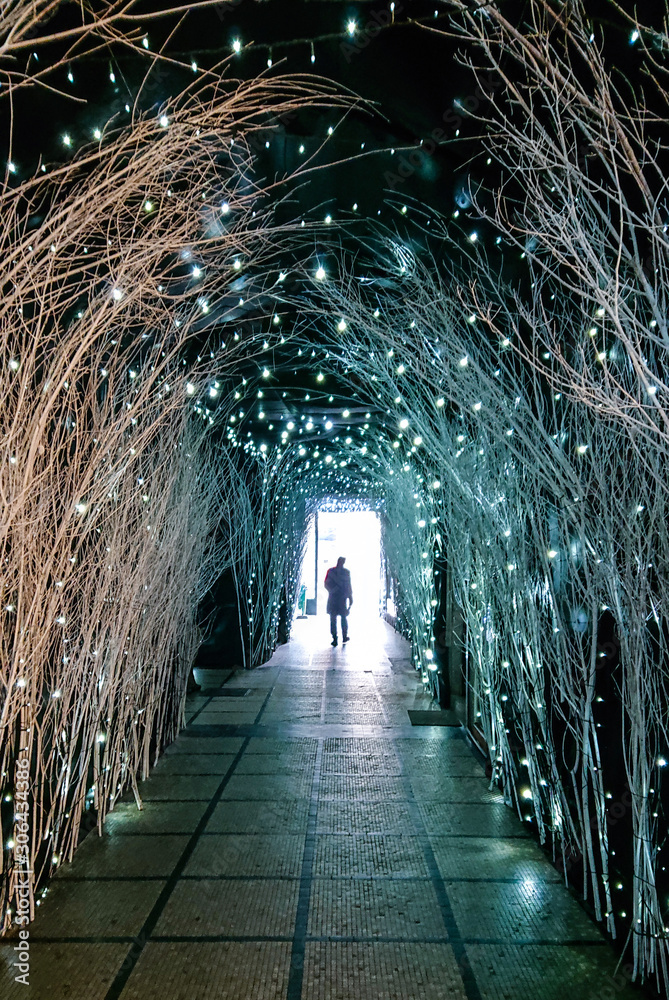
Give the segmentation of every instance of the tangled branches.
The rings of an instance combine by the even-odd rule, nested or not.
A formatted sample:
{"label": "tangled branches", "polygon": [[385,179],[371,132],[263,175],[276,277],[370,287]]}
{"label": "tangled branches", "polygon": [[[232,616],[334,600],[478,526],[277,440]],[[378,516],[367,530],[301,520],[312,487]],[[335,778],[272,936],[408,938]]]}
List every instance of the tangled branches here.
{"label": "tangled branches", "polygon": [[[218,535],[220,479],[208,434],[227,377],[261,350],[253,317],[262,314],[265,288],[289,230],[274,228],[255,179],[249,143],[255,132],[276,129],[281,115],[312,102],[332,104],[332,94],[306,79],[226,85],[216,79],[163,106],[159,115],[137,116],[127,129],[107,128],[95,147],[85,148],[69,163],[2,190],[0,236],[2,260],[0,465],[2,590],[0,758],[3,781],[2,823],[6,841],[14,823],[13,776],[18,758],[29,771],[28,826],[14,853],[3,853],[0,900],[5,928],[14,918],[19,870],[30,872],[29,918],[34,913],[35,889],[56,866],[73,855],[84,809],[94,805],[99,828],[121,792],[136,784],[182,723],[186,679],[199,639],[196,621],[198,601],[230,559],[229,540]],[[14,5],[2,55],[20,49],[30,8]],[[94,23],[95,31],[115,30],[132,16],[127,4]]]}
{"label": "tangled branches", "polygon": [[[613,882],[626,879],[625,900],[635,916],[635,952],[643,970],[663,976],[667,953],[661,895],[663,882],[658,857],[663,841],[661,770],[669,745],[665,706],[669,703],[666,609],[669,598],[669,539],[660,442],[655,453],[629,440],[627,422],[604,419],[585,401],[567,400],[537,366],[522,365],[508,338],[496,336],[485,316],[476,311],[466,284],[447,283],[415,260],[410,274],[398,272],[391,244],[380,271],[397,275],[397,293],[375,291],[352,275],[330,283],[319,306],[333,365],[357,386],[374,386],[373,402],[387,412],[385,433],[365,461],[370,476],[381,481],[387,507],[400,510],[384,540],[411,589],[416,642],[423,667],[433,656],[433,643],[420,624],[429,621],[436,581],[420,578],[420,559],[435,553],[446,561],[462,619],[477,711],[474,721],[482,730],[507,798],[561,857],[565,872],[581,870],[584,893],[614,935],[622,922],[615,911]],[[624,824],[612,833],[610,807],[623,802]],[[634,856],[628,872],[614,856],[631,850]],[[610,750],[613,739],[621,741],[618,755]]]}

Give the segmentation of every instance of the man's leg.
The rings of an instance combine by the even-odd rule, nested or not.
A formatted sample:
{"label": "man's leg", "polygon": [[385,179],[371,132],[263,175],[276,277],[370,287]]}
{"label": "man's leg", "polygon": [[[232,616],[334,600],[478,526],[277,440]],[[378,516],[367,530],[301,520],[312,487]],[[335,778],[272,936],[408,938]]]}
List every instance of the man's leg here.
{"label": "man's leg", "polygon": [[337,616],[331,613],[330,618],[331,631],[332,639],[332,645],[335,646],[338,644],[337,631]]}
{"label": "man's leg", "polygon": [[348,629],[347,614],[345,613],[341,615],[342,630],[343,642],[348,642],[349,638],[348,633]]}

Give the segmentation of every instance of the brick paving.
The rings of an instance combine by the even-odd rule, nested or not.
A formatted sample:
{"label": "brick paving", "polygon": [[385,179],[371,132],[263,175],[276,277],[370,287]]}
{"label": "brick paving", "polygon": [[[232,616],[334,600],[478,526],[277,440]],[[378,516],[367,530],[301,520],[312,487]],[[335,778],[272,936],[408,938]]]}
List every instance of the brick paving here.
{"label": "brick paving", "polygon": [[31,928],[31,987],[14,984],[12,941],[0,943],[0,997],[60,1000],[458,1000],[563,1000],[630,1000],[641,995],[618,971],[615,953],[513,813],[487,784],[481,762],[459,729],[412,727],[406,710],[431,707],[408,662],[408,646],[381,621],[362,639],[331,650],[326,620],[297,622],[295,636],[263,669],[233,676],[222,688],[188,698],[189,725],[141,787],[143,811],[128,798],[108,818],[103,839],[89,834],[71,864],[60,868]]}

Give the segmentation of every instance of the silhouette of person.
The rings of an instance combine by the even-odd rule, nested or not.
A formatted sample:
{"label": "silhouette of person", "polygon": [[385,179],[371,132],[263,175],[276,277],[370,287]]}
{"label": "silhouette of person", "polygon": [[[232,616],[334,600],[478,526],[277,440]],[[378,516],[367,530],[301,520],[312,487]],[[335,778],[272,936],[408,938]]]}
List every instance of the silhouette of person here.
{"label": "silhouette of person", "polygon": [[332,647],[338,646],[337,617],[341,617],[342,639],[345,644],[349,640],[347,616],[353,602],[350,571],[344,568],[345,557],[339,557],[336,566],[328,569],[325,579],[324,585],[328,593],[327,612],[330,616]]}

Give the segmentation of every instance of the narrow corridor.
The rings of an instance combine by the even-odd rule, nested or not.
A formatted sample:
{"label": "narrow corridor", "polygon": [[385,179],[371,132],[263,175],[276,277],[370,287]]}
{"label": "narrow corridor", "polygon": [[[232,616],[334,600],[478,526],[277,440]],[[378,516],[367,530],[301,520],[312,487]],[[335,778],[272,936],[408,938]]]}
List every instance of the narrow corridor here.
{"label": "narrow corridor", "polygon": [[[447,997],[492,1000],[546,1000],[567,994],[571,1000],[640,996],[617,975],[613,951],[498,793],[489,791],[482,765],[457,728],[412,727],[406,709],[430,707],[408,660],[408,645],[381,621],[342,649],[328,647],[327,621],[296,622],[294,640],[279,649],[267,667],[235,676],[215,693],[189,698],[189,726],[164,755],[141,791],[146,805],[140,813],[129,799],[118,805],[107,822],[105,839],[89,834],[71,863],[58,872],[31,928],[31,997],[61,1000],[439,1000]],[[25,988],[13,982],[11,941],[2,944],[4,998],[25,997]]]}

